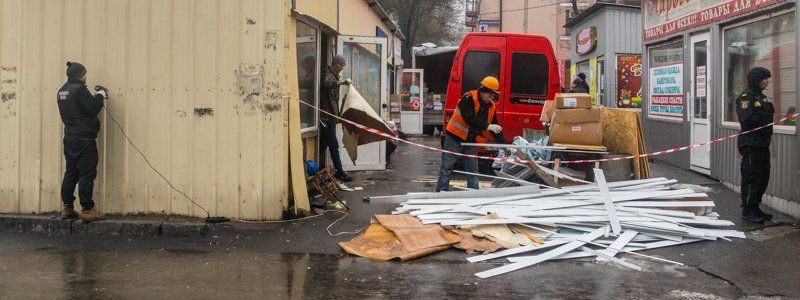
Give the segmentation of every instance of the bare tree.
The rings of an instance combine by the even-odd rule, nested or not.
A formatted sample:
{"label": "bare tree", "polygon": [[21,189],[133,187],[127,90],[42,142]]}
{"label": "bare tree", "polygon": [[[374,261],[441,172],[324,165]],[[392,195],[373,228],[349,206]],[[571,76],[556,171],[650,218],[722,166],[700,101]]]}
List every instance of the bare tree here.
{"label": "bare tree", "polygon": [[402,58],[406,61],[411,61],[411,48],[421,43],[430,42],[440,46],[456,45],[461,39],[467,30],[463,22],[464,12],[463,1],[459,0],[379,0],[379,2],[399,26],[406,38],[402,51]]}

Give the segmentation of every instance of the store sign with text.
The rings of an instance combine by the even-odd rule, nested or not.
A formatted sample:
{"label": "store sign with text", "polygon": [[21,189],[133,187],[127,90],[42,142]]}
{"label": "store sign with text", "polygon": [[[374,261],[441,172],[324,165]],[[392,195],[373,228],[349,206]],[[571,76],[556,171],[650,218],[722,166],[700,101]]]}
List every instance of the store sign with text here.
{"label": "store sign with text", "polygon": [[592,51],[596,48],[597,42],[597,31],[596,27],[589,27],[580,31],[576,36],[576,52],[581,55],[586,54]]}
{"label": "store sign with text", "polygon": [[649,103],[649,115],[674,119],[682,119],[684,111],[683,80],[683,64],[674,64],[649,69],[649,84],[650,88]]}
{"label": "store sign with text", "polygon": [[645,42],[651,41],[678,33],[696,27],[732,18],[764,7],[783,2],[786,0],[644,0],[644,7],[645,22],[644,37]]}

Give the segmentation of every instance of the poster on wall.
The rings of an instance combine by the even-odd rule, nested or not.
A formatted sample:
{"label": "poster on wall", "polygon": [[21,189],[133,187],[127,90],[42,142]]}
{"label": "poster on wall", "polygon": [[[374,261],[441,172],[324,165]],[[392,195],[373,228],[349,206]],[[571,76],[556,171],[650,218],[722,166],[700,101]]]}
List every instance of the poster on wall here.
{"label": "poster on wall", "polygon": [[617,98],[616,100],[618,108],[640,108],[642,105],[642,55],[617,55]]}
{"label": "poster on wall", "polygon": [[674,119],[683,119],[683,113],[684,101],[682,80],[683,78],[683,64],[676,64],[650,68],[649,71],[650,98],[649,105],[649,115]]}

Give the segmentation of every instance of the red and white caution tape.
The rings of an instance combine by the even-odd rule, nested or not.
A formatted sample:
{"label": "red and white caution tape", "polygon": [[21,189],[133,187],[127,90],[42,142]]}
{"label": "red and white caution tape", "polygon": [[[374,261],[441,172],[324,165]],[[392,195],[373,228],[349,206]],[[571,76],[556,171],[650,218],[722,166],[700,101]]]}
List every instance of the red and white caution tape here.
{"label": "red and white caution tape", "polygon": [[[320,112],[365,131],[390,139],[405,143],[422,148],[430,150],[462,157],[474,158],[478,159],[525,164],[532,162],[540,164],[549,164],[556,163],[556,161],[550,161],[540,160],[534,161],[496,157],[484,156],[460,153],[421,144],[402,139],[388,133],[362,125],[353,121],[331,114],[313,105],[301,100],[297,100],[301,103],[317,110]],[[601,159],[562,161],[557,163],[568,164],[576,164],[615,161],[641,158],[644,157],[651,157],[678,152],[713,144],[757,131],[794,118],[798,117],[800,113],[796,113],[787,116],[775,122],[749,130],[726,136],[702,143],[643,154]]]}

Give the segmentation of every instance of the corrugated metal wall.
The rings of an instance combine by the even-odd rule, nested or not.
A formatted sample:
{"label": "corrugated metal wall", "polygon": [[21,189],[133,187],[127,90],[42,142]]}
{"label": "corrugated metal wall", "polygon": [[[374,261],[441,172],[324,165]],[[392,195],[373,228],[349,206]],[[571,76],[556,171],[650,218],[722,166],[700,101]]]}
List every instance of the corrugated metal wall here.
{"label": "corrugated metal wall", "polygon": [[[792,135],[778,134],[774,134],[771,149],[772,158],[771,162],[770,181],[767,194],[789,200],[800,200],[800,194],[797,189],[798,183],[798,178],[794,176],[786,176],[796,172],[795,165],[795,161],[800,157],[800,153],[796,146],[796,136]],[[729,142],[719,143],[712,147],[712,158],[715,168],[712,175],[720,180],[737,186],[741,185],[740,163],[741,157],[738,152],[735,141]],[[719,127],[714,131],[714,136],[725,136],[738,133],[739,129],[731,129]]]}
{"label": "corrugated metal wall", "polygon": [[607,100],[607,106],[612,107],[616,107],[617,87],[617,54],[640,54],[643,48],[642,43],[642,18],[640,10],[616,8],[610,8],[605,11],[605,20],[607,23],[606,56],[605,60],[606,68],[605,72],[606,84],[605,97]]}
{"label": "corrugated metal wall", "polygon": [[[62,151],[62,126],[55,101],[56,92],[65,80],[65,62],[69,60],[82,62],[88,69],[88,85],[103,84],[112,91],[108,109],[122,125],[130,137],[164,175],[214,215],[248,219],[280,219],[288,198],[287,111],[284,107],[287,93],[284,30],[289,8],[286,1],[236,0],[0,0],[0,89],[4,96],[0,108],[0,212],[45,212],[60,209],[59,189],[64,167]],[[167,186],[124,139],[119,130],[103,116],[98,146],[101,158],[95,189],[95,197],[101,210],[111,213],[167,213],[200,216],[206,215]],[[245,76],[236,76],[256,73],[256,82]]]}

